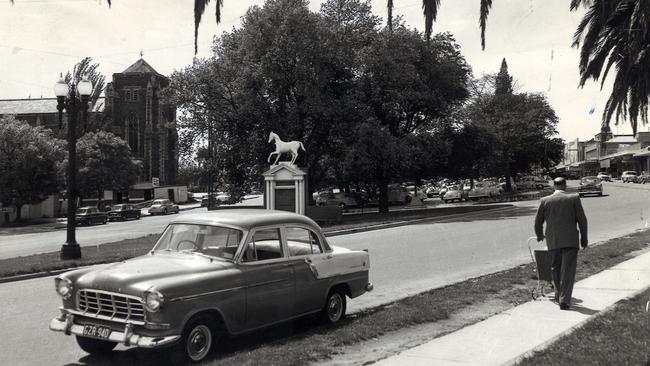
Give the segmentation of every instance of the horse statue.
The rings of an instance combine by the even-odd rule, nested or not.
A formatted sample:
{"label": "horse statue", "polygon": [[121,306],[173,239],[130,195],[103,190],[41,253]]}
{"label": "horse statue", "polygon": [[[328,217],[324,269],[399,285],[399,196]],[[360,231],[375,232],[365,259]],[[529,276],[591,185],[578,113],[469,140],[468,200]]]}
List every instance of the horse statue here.
{"label": "horse statue", "polygon": [[271,157],[275,154],[276,158],[273,165],[277,165],[279,159],[282,153],[291,153],[291,159],[290,164],[294,164],[298,156],[298,150],[300,147],[304,151],[306,151],[303,145],[300,141],[294,141],[286,142],[282,141],[278,135],[273,132],[270,132],[268,143],[274,141],[275,145],[275,151],[270,154],[266,162],[270,162]]}

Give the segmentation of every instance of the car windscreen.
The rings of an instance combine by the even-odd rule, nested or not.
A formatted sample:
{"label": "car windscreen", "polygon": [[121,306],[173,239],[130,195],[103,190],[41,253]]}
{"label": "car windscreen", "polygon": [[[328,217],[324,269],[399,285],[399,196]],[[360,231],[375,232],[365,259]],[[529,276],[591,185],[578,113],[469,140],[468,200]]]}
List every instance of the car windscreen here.
{"label": "car windscreen", "polygon": [[242,231],[235,229],[217,226],[193,224],[176,223],[178,224],[170,224],[163,233],[153,249],[154,253],[157,251],[181,252],[188,253],[198,253],[213,257],[231,260],[233,259],[243,235]]}
{"label": "car windscreen", "polygon": [[580,180],[584,183],[592,184],[601,182],[600,181],[600,179],[596,177],[585,177]]}

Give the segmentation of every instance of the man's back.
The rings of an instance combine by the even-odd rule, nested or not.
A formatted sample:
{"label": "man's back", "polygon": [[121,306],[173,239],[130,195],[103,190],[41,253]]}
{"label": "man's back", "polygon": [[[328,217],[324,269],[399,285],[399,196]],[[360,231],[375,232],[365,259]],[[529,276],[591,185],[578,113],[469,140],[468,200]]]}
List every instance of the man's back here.
{"label": "man's back", "polygon": [[562,191],[557,191],[553,194],[541,199],[540,204],[535,221],[535,230],[538,237],[541,237],[543,222],[547,222],[545,233],[548,249],[552,250],[567,247],[579,248],[579,238],[576,224],[579,225],[582,236],[586,239],[587,231],[587,221],[578,194],[568,194]]}

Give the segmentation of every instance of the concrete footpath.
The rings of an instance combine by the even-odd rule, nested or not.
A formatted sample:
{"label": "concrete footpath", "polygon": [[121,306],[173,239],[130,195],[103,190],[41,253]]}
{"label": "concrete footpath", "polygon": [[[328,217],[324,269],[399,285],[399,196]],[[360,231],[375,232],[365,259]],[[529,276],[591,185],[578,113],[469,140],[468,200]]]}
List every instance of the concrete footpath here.
{"label": "concrete footpath", "polygon": [[567,311],[559,310],[558,305],[547,299],[529,302],[498,314],[483,321],[431,341],[375,363],[382,366],[393,365],[453,365],[457,366],[472,365],[510,365],[536,349],[542,349],[549,345],[559,337],[568,333],[580,326],[598,313],[608,309],[620,300],[634,295],[650,287],[650,253],[646,253],[581,281],[575,284],[571,309]]}

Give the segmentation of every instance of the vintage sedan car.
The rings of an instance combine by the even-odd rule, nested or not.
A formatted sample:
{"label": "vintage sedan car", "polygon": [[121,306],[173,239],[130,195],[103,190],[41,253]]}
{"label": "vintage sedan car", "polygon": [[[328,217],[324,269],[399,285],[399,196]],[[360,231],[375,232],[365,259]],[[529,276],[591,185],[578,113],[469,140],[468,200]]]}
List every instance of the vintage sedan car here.
{"label": "vintage sedan car", "polygon": [[97,207],[90,206],[77,209],[75,217],[76,224],[81,225],[89,225],[97,223],[105,224],[108,220],[108,215],[104,212],[98,211]]}
{"label": "vintage sedan car", "polygon": [[151,206],[148,211],[151,215],[159,214],[178,213],[179,209],[178,205],[173,204],[169,199],[157,199],[153,201]]}
{"label": "vintage sedan car", "polygon": [[135,219],[139,219],[141,215],[141,210],[137,208],[130,204],[118,204],[112,206],[110,211],[108,213],[108,221],[116,220],[120,220],[124,221],[131,218]]}
{"label": "vintage sedan car", "polygon": [[579,194],[581,197],[588,194],[595,194],[601,197],[603,193],[601,180],[595,176],[589,176],[581,178],[580,184],[578,190]]}
{"label": "vintage sedan car", "polygon": [[471,200],[476,200],[482,198],[489,198],[498,196],[502,194],[503,190],[500,185],[493,182],[487,181],[480,182],[476,182],[473,189],[470,190],[467,197]]}
{"label": "vintage sedan car", "polygon": [[610,174],[603,172],[599,172],[597,176],[601,181],[605,181],[610,182],[612,181],[612,178]]}
{"label": "vintage sedan car", "polygon": [[168,225],[151,251],[145,255],[118,263],[84,268],[64,273],[55,278],[55,288],[63,303],[60,314],[49,323],[51,330],[75,335],[79,345],[84,351],[94,354],[110,352],[117,344],[147,348],[170,346],[187,359],[197,362],[205,358],[211,348],[220,344],[216,338],[228,334],[240,334],[309,314],[318,313],[325,322],[338,322],[346,315],[346,297],[355,298],[374,288],[369,281],[369,252],[330,246],[318,225],[307,217],[290,212],[256,209],[234,209],[193,214],[177,218]]}
{"label": "vintage sedan car", "polygon": [[638,175],[636,171],[624,171],[621,176],[621,179],[623,183],[630,183],[628,182],[637,183],[638,181]]}
{"label": "vintage sedan car", "polygon": [[460,202],[460,201],[467,200],[467,195],[468,193],[458,185],[454,185],[449,187],[442,198],[445,203],[452,202],[456,200]]}
{"label": "vintage sedan car", "polygon": [[318,195],[315,201],[316,205],[321,206],[337,206],[344,210],[350,207],[358,207],[363,206],[367,203],[367,199],[365,199],[361,193],[353,192],[350,193],[340,192],[335,193],[331,192],[323,192]]}

